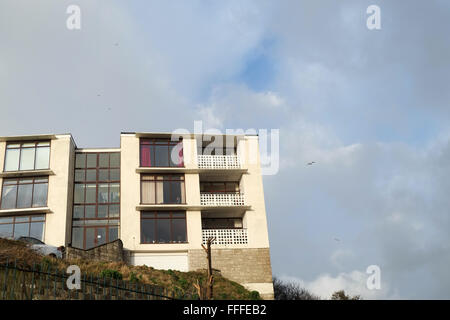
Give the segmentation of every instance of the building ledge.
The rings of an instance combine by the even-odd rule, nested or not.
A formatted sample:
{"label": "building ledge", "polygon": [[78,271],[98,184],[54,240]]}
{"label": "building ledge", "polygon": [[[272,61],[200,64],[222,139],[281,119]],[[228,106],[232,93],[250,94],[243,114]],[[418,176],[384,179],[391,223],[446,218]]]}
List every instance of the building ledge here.
{"label": "building ledge", "polygon": [[56,175],[53,171],[49,169],[44,169],[46,170],[37,170],[17,171],[0,172],[0,177],[4,178],[13,177],[28,177],[41,176],[45,176]]}
{"label": "building ledge", "polygon": [[160,211],[169,210],[173,210],[196,211],[205,211],[203,210],[209,211],[220,212],[224,211],[233,212],[244,212],[251,209],[251,206],[247,205],[243,206],[221,206],[215,205],[217,206],[198,205],[176,204],[141,204],[136,206],[136,211],[155,210],[162,210]]}
{"label": "building ledge", "polygon": [[14,209],[10,209],[0,210],[0,216],[22,215],[26,215],[44,213],[52,213],[52,212],[49,207],[41,207],[37,208],[28,208]]}
{"label": "building ledge", "polygon": [[56,135],[54,134],[39,134],[37,135],[33,135],[13,136],[4,136],[0,137],[0,142],[15,141],[33,141],[48,140],[52,140],[56,139]]}
{"label": "building ledge", "polygon": [[198,169],[194,168],[178,167],[140,167],[136,169],[137,174],[138,173],[199,173]]}

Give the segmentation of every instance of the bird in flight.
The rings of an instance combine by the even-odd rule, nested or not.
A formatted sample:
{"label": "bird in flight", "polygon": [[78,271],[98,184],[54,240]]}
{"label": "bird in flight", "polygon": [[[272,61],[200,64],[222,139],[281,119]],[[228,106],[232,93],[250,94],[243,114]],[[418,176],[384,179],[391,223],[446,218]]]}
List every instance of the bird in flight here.
{"label": "bird in flight", "polygon": [[333,239],[336,241],[340,241],[340,239],[336,238]]}
{"label": "bird in flight", "polygon": [[307,163],[307,165],[311,165],[315,163],[315,161],[314,161]]}

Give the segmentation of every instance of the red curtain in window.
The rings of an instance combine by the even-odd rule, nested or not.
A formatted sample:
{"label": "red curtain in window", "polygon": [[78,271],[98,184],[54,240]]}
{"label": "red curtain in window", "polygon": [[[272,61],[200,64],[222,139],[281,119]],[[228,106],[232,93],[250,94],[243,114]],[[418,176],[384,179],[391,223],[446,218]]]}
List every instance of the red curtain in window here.
{"label": "red curtain in window", "polygon": [[180,167],[183,167],[184,166],[183,151],[182,143],[179,144],[180,150],[178,154],[179,158],[178,166]]}
{"label": "red curtain in window", "polygon": [[151,167],[151,158],[150,145],[141,145],[141,167]]}

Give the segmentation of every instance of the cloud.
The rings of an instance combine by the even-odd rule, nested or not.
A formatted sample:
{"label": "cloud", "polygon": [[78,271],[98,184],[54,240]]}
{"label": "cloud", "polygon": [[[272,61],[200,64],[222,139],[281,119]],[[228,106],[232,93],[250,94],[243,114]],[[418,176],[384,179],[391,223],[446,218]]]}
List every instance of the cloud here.
{"label": "cloud", "polygon": [[281,280],[295,282],[310,292],[324,299],[330,299],[333,293],[337,291],[344,290],[347,295],[353,296],[358,295],[367,300],[398,298],[398,297],[390,294],[389,288],[386,284],[382,283],[380,289],[369,290],[366,285],[367,279],[369,275],[364,272],[356,270],[345,273],[340,273],[333,277],[329,274],[322,274],[312,281],[305,281],[297,278],[282,276]]}

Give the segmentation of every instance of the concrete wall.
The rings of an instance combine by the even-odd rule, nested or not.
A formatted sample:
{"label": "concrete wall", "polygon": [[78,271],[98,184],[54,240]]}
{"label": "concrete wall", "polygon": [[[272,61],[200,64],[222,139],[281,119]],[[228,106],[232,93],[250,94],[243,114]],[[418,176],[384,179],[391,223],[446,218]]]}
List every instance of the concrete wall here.
{"label": "concrete wall", "polygon": [[[28,141],[47,140],[51,140],[50,153],[50,163],[49,167],[50,171],[42,174],[44,176],[48,175],[49,181],[47,206],[50,212],[46,213],[46,219],[44,233],[44,242],[51,245],[57,246],[66,245],[70,239],[70,234],[73,190],[73,178],[74,174],[73,170],[75,145],[70,134],[52,135],[45,139],[39,136],[19,137],[8,137],[3,139],[0,143],[0,169],[3,173],[6,145],[8,141],[20,141],[24,142]],[[7,215],[27,215],[36,213],[43,214],[36,211],[37,208],[23,208],[25,209],[13,210]],[[7,178],[24,177],[35,174],[32,172],[22,172],[12,173]],[[0,178],[0,186],[2,183],[3,178]]]}
{"label": "concrete wall", "polygon": [[77,249],[79,248],[66,247],[65,259],[72,259],[70,260],[80,259],[94,261],[104,261],[123,262],[124,260],[123,245],[121,240],[117,240],[88,250]]}

